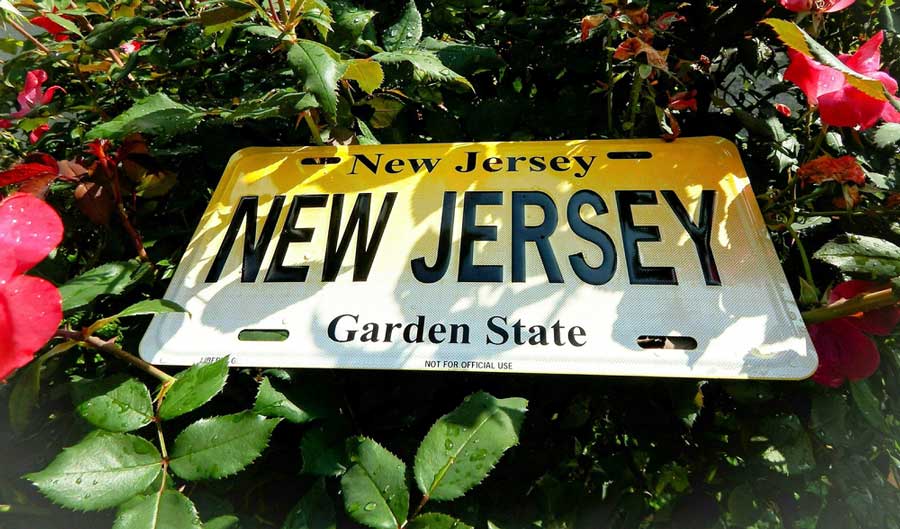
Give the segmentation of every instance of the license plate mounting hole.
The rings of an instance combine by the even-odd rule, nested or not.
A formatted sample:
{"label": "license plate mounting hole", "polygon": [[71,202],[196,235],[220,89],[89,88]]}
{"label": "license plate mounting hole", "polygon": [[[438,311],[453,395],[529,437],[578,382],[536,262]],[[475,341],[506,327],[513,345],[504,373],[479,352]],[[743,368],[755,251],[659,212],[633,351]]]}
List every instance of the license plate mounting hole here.
{"label": "license plate mounting hole", "polygon": [[285,341],[289,336],[289,331],[285,329],[244,329],[239,332],[238,337],[239,341],[252,341],[275,342]]}
{"label": "license plate mounting hole", "polygon": [[670,336],[648,335],[642,335],[637,338],[637,345],[643,349],[689,350],[693,350],[697,348],[697,340],[689,336]]}

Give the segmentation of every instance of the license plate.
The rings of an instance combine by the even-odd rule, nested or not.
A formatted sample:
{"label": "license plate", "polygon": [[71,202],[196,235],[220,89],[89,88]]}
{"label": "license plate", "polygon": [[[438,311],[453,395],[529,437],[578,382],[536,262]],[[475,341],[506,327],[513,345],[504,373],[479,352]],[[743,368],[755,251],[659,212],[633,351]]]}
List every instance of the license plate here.
{"label": "license plate", "polygon": [[802,379],[813,373],[818,361],[768,234],[735,146],[722,138],[684,138],[670,144],[655,140],[519,142],[242,149],[232,157],[165,294],[190,312],[155,315],[140,347],[143,358],[157,364],[185,365],[229,355],[234,366],[443,370],[724,378]]}

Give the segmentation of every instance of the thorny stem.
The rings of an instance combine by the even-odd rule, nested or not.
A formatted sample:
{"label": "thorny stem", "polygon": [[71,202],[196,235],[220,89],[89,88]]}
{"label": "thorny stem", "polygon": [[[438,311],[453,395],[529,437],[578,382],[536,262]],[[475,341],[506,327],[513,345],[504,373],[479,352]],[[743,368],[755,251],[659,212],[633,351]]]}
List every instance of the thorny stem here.
{"label": "thorny stem", "polygon": [[891,287],[878,291],[862,294],[849,299],[841,300],[823,307],[816,308],[802,313],[802,317],[807,324],[817,323],[893,306],[897,304],[900,299]]}
{"label": "thorny stem", "polygon": [[93,335],[86,335],[82,332],[64,329],[58,329],[55,336],[61,338],[75,341],[87,346],[112,355],[136,367],[153,376],[163,382],[164,386],[172,382],[176,379],[140,358],[122,349],[112,341],[105,341]]}
{"label": "thorny stem", "polygon": [[13,28],[29,40],[39,49],[45,54],[49,54],[51,51],[33,36],[29,32],[10,17],[9,17],[7,21]]}
{"label": "thorny stem", "polygon": [[123,205],[120,200],[117,204],[118,213],[123,223],[124,228],[131,238],[139,257],[142,261],[150,263],[151,262],[142,241],[140,234],[135,229],[131,223],[125,210]]}
{"label": "thorny stem", "polygon": [[411,519],[413,519],[417,517],[417,516],[424,507],[425,505],[429,500],[429,496],[427,495],[423,495],[422,499],[415,510],[410,518]]}

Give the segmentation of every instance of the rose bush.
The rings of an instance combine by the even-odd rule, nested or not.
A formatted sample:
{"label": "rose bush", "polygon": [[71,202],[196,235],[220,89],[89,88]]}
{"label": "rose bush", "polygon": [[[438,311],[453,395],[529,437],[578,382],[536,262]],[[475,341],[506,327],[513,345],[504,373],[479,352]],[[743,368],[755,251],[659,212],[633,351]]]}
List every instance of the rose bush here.
{"label": "rose bush", "polygon": [[[900,358],[896,335],[900,240],[900,134],[896,82],[900,69],[897,3],[874,1],[549,2],[398,0],[46,2],[0,2],[4,22],[0,122],[0,374],[0,512],[1,527],[227,527],[570,528],[899,528],[900,519]],[[228,369],[227,359],[182,370],[152,367],[133,355],[151,314],[182,309],[161,299],[229,157],[244,146],[656,137],[672,141],[698,135],[724,136],[738,145],[774,245],[822,360],[812,380],[792,382],[691,380],[265,369]],[[430,459],[472,439],[487,450]]]}

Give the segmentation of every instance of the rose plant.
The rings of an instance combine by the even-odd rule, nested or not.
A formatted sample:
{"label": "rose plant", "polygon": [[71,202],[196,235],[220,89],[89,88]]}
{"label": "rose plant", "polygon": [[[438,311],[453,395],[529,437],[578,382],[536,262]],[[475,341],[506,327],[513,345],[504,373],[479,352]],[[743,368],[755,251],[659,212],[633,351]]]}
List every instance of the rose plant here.
{"label": "rose plant", "polygon": [[[0,1],[4,26],[0,118],[0,374],[0,526],[5,527],[426,528],[900,528],[900,352],[897,339],[900,262],[900,37],[898,4],[878,1],[522,2],[291,0],[37,2]],[[654,380],[610,378],[230,368],[227,358],[181,370],[151,366],[133,354],[151,314],[184,310],[162,297],[229,156],[244,146],[656,137],[671,141],[698,135],[722,136],[737,143],[771,236],[820,357],[819,369],[805,382]]]}

